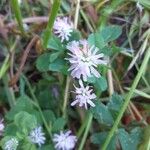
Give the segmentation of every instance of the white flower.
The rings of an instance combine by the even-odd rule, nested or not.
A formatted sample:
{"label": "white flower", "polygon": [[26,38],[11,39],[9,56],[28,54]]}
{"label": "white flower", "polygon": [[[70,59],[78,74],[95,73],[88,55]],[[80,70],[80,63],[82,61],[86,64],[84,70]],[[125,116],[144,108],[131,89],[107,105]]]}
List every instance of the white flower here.
{"label": "white flower", "polygon": [[77,104],[78,102],[80,107],[86,106],[85,107],[86,110],[87,108],[87,104],[88,104],[93,107],[95,107],[95,104],[91,101],[94,100],[96,97],[97,96],[93,93],[91,93],[92,91],[89,86],[84,87],[82,80],[79,80],[79,82],[80,88],[75,87],[75,91],[76,95],[75,99],[71,104],[71,106],[73,106]]}
{"label": "white flower", "polygon": [[55,142],[55,146],[56,150],[72,150],[74,148],[77,141],[77,140],[76,136],[72,135],[71,136],[71,131],[70,130],[64,133],[61,131],[60,134],[54,134],[53,142],[54,141]]}
{"label": "white flower", "polygon": [[61,38],[61,42],[65,41],[64,40],[68,41],[70,36],[71,36],[71,32],[73,31],[73,25],[71,21],[70,23],[68,17],[64,17],[64,18],[57,17],[54,23],[53,30],[54,28],[54,33],[60,37]]}
{"label": "white flower", "polygon": [[3,121],[3,119],[1,119],[0,122],[0,136],[1,136],[4,130],[4,126],[5,128]]}
{"label": "white flower", "polygon": [[42,127],[40,127],[42,126],[38,127],[34,129],[30,132],[29,139],[30,139],[32,143],[38,144],[40,146],[45,143],[46,137],[45,139],[45,135],[42,131]]}
{"label": "white flower", "polygon": [[17,139],[16,138],[12,138],[6,142],[4,146],[4,150],[16,150],[18,146],[19,143]]}
{"label": "white flower", "polygon": [[142,11],[144,8],[139,2],[139,0],[136,4],[136,6],[140,13],[142,13]]}
{"label": "white flower", "polygon": [[99,64],[107,64],[107,61],[103,59],[104,55],[105,54],[98,54],[96,53],[100,50],[94,46],[90,47],[89,46],[87,41],[85,40],[81,40],[79,41],[74,41],[70,42],[67,46],[67,49],[70,50],[71,53],[68,53],[69,57],[70,56],[72,57],[70,58],[65,59],[70,61],[69,62],[71,63],[71,66],[68,71],[71,71],[71,76],[72,74],[73,78],[77,78],[80,79],[82,75],[84,81],[87,81],[87,77],[91,77],[93,75],[97,77],[100,77],[100,75],[96,68]]}

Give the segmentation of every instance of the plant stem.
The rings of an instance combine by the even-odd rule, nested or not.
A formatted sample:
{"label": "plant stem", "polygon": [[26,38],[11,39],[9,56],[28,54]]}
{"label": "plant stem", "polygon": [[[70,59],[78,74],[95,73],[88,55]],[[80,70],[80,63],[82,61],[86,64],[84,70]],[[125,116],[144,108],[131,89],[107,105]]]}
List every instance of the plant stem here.
{"label": "plant stem", "polygon": [[84,131],[85,127],[86,128],[89,117],[90,116],[86,116],[86,117],[80,128],[77,133],[77,138],[79,139]]}
{"label": "plant stem", "polygon": [[[9,67],[10,63],[10,54],[8,53],[4,61],[4,63],[3,63],[1,68],[0,69],[0,80],[6,72]],[[15,49],[19,39],[17,37],[16,39],[10,50],[10,53],[12,53]]]}
{"label": "plant stem", "polygon": [[146,150],[150,150],[150,136],[149,138],[147,148]]}
{"label": "plant stem", "polygon": [[10,55],[8,53],[7,55],[2,66],[0,70],[0,79],[1,79],[7,70],[9,66],[9,57]]}
{"label": "plant stem", "polygon": [[80,0],[76,0],[77,3],[76,8],[75,15],[74,24],[74,28],[77,29],[78,21],[79,16],[80,4]]}
{"label": "plant stem", "polygon": [[83,150],[83,146],[84,146],[88,133],[92,123],[93,115],[90,113],[89,115],[87,124],[83,137],[79,146],[79,149],[77,150]]}
{"label": "plant stem", "polygon": [[46,49],[48,44],[48,42],[52,34],[52,30],[54,22],[58,12],[60,5],[61,0],[55,0],[52,7],[51,13],[50,13],[48,22],[47,26],[43,35],[43,48]]}
{"label": "plant stem", "polygon": [[[112,70],[109,69],[107,73],[108,83],[109,87],[108,85],[109,89],[109,96],[111,96],[114,92],[113,78],[112,74]],[[109,66],[110,67],[111,67],[110,63]]]}
{"label": "plant stem", "polygon": [[28,80],[25,76],[25,75],[22,74],[23,79],[25,80],[26,84],[28,87],[31,95],[33,99],[36,103],[36,105],[39,111],[43,121],[44,125],[47,130],[49,134],[50,138],[52,138],[51,130],[46,121],[44,116],[42,112],[42,110],[39,105],[38,100],[35,95],[33,91],[29,81]]}
{"label": "plant stem", "polygon": [[21,13],[19,5],[18,0],[11,0],[11,5],[13,10],[15,14],[16,19],[18,23],[20,30],[22,33],[23,34],[25,34],[23,25]]}
{"label": "plant stem", "polygon": [[67,76],[66,83],[65,91],[64,96],[64,100],[62,112],[63,112],[63,116],[65,119],[66,115],[66,111],[67,103],[69,95],[69,87],[71,79],[69,76]]}
{"label": "plant stem", "polygon": [[9,106],[12,108],[15,104],[16,103],[14,93],[12,88],[11,87],[10,88],[8,84],[9,80],[9,76],[7,73],[3,78],[4,87],[5,89],[8,100]]}
{"label": "plant stem", "polygon": [[136,87],[137,86],[140,79],[143,73],[144,72],[150,57],[150,48],[149,48],[146,53],[144,59],[137,75],[131,87],[131,89],[128,94],[126,98],[125,97],[125,101],[120,110],[112,128],[108,135],[104,144],[102,147],[102,150],[106,150],[108,145],[110,142],[112,137],[115,133],[115,131],[116,131],[120,121],[128,105]]}

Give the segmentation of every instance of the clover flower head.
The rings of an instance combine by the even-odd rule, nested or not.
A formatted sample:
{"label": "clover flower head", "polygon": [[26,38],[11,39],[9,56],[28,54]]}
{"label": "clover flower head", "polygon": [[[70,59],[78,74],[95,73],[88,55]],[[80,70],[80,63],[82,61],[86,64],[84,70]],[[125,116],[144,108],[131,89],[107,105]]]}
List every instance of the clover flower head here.
{"label": "clover flower head", "polygon": [[77,137],[71,134],[72,133],[70,130],[66,132],[60,131],[60,134],[54,134],[54,136],[53,140],[55,144],[55,148],[58,150],[72,150],[74,148],[77,141]]}
{"label": "clover flower head", "polygon": [[93,46],[90,47],[87,41],[88,40],[82,40],[78,41],[74,41],[70,42],[67,46],[67,48],[70,52],[67,54],[71,57],[70,58],[65,58],[70,62],[71,66],[68,71],[71,71],[71,74],[73,78],[75,78],[80,79],[82,76],[84,81],[87,81],[87,78],[92,76],[93,75],[98,78],[100,75],[96,68],[99,65],[106,65],[108,61],[104,60],[104,54],[102,53],[98,53],[99,49],[97,47]]}
{"label": "clover flower head", "polygon": [[74,148],[77,141],[77,137],[71,134],[71,131],[70,130],[66,132],[60,131],[60,134],[54,134],[54,135],[53,142],[54,140],[56,150],[72,150]]}
{"label": "clover flower head", "polygon": [[42,129],[41,125],[40,127],[38,127],[32,130],[29,135],[29,138],[32,143],[37,144],[40,146],[45,143],[46,137],[45,139],[45,135],[42,130]]}
{"label": "clover flower head", "polygon": [[12,138],[6,142],[4,146],[4,150],[16,150],[19,144],[18,140],[16,138]]}
{"label": "clover flower head", "polygon": [[71,32],[73,32],[73,26],[72,22],[69,21],[68,17],[62,17],[64,18],[58,17],[57,17],[54,23],[53,30],[54,28],[54,32],[61,40],[62,43],[64,40],[68,41],[70,36],[71,36]]}
{"label": "clover flower head", "polygon": [[1,136],[4,130],[4,126],[5,128],[3,121],[3,119],[1,119],[0,122],[0,136]]}
{"label": "clover flower head", "polygon": [[73,106],[77,104],[78,102],[79,104],[79,106],[82,107],[84,106],[86,110],[88,108],[88,104],[93,107],[95,107],[95,104],[91,101],[94,100],[96,97],[97,96],[93,93],[91,92],[94,90],[90,89],[90,86],[88,86],[84,87],[82,80],[79,80],[79,84],[80,86],[79,88],[75,86],[75,92],[76,94],[75,99],[71,104],[71,106]]}

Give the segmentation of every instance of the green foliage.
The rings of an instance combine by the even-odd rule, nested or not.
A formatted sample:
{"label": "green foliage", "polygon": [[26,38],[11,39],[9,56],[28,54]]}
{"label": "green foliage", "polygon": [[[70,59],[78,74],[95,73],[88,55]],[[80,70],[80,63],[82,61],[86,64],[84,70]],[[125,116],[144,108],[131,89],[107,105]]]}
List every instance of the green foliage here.
{"label": "green foliage", "polygon": [[149,150],[150,148],[150,125],[146,127],[145,127],[143,132],[144,132],[142,136],[141,143],[140,141],[139,149],[137,150]]}
{"label": "green foliage", "polygon": [[112,116],[110,112],[107,107],[108,106],[106,106],[100,102],[99,101],[95,102],[95,104],[96,106],[92,108],[91,107],[91,112],[92,112],[95,119],[97,119],[97,120],[100,124],[104,124],[108,126],[111,126],[112,125],[114,121]]}
{"label": "green foliage", "polygon": [[14,121],[17,126],[21,128],[29,131],[30,130],[35,129],[33,128],[37,127],[37,121],[35,117],[35,116],[32,115],[24,111],[23,111],[19,112],[19,113],[15,115]]}
{"label": "green foliage", "polygon": [[37,150],[36,146],[28,142],[25,142],[21,147],[22,150]]}
{"label": "green foliage", "polygon": [[73,32],[72,32],[68,42],[75,41],[73,40],[77,41],[81,39],[81,33],[77,30],[73,30]]}
{"label": "green foliage", "polygon": [[45,53],[40,56],[38,58],[36,62],[36,66],[39,71],[44,72],[49,70],[49,62],[50,64],[49,60],[51,53]]}
{"label": "green foliage", "polygon": [[59,52],[55,52],[51,54],[50,57],[50,61],[51,63],[57,59],[61,53]]}
{"label": "green foliage", "polygon": [[[122,128],[118,129],[118,130],[114,136],[113,134],[113,137],[109,144],[107,148],[107,150],[116,150],[117,144],[119,139],[119,142],[121,146],[122,150],[137,150],[138,146],[138,145],[141,141],[141,136],[142,132],[140,128],[136,128],[130,131],[132,132],[129,133]],[[101,147],[103,144],[107,136],[108,132],[103,132],[99,133],[96,133],[91,136],[91,139],[92,143],[99,145]]]}
{"label": "green foliage", "polygon": [[47,48],[50,49],[52,49],[56,51],[64,51],[65,50],[64,46],[61,42],[59,38],[54,35],[52,35],[48,42]]}
{"label": "green foliage", "polygon": [[[108,133],[106,132],[101,132],[99,133],[94,133],[91,137],[91,141],[92,143],[100,146],[100,148],[103,144],[106,138]],[[116,150],[116,139],[117,139],[116,135],[114,135],[108,146],[107,150]]]}
{"label": "green foliage", "polygon": [[97,100],[95,103],[96,106],[92,108],[91,107],[91,112],[92,112],[94,117],[99,123],[104,125],[109,126],[113,125],[115,119],[119,111],[121,106],[123,103],[123,98],[119,95],[116,93],[114,93],[111,98],[109,102],[108,101],[107,105],[105,105],[99,101]]}
{"label": "green foliage", "polygon": [[67,72],[67,67],[65,66],[66,62],[62,59],[56,59],[56,60],[49,64],[49,70],[51,71],[55,71],[60,72],[66,74]]}
{"label": "green foliage", "polygon": [[55,109],[56,111],[56,108],[55,108],[57,104],[57,103],[56,99],[52,96],[52,90],[51,92],[50,87],[43,87],[43,90],[39,89],[40,92],[38,93],[37,94],[39,102],[40,105],[42,109]]}
{"label": "green foliage", "polygon": [[101,30],[100,29],[96,32],[89,35],[88,39],[88,43],[89,42],[91,46],[94,45],[100,49],[100,52],[102,52],[107,55],[111,55],[112,53],[112,47],[111,49],[108,45],[109,42],[113,41],[118,38],[121,34],[122,31],[120,26],[110,26],[106,27]]}
{"label": "green foliage", "polygon": [[[77,135],[78,139],[75,149],[82,150],[87,149],[83,146],[86,142],[91,147],[88,149],[96,149],[93,145],[89,144],[89,137],[92,133],[91,142],[99,146],[97,149],[107,150],[150,150],[150,127],[146,126],[142,136],[142,123],[146,124],[147,114],[149,115],[149,104],[144,102],[136,102],[143,106],[144,114],[142,112],[143,122],[134,122],[127,125],[124,122],[120,123],[122,118],[131,98],[133,98],[133,92],[139,96],[146,97],[149,87],[149,74],[145,73],[149,69],[146,66],[150,57],[149,48],[145,55],[144,50],[148,48],[149,32],[148,26],[149,24],[149,14],[148,10],[150,6],[149,0],[134,0],[130,1],[120,0],[114,0],[110,2],[95,0],[89,0],[89,2],[79,2],[72,4],[66,0],[53,0],[23,1],[20,5],[18,0],[13,0],[9,3],[5,0],[1,0],[0,5],[0,15],[2,12],[2,17],[0,17],[0,77],[4,83],[0,83],[0,106],[2,116],[5,112],[4,119],[5,128],[0,145],[4,150],[4,143],[13,137],[19,140],[19,145],[16,150],[54,150],[53,135],[63,130],[73,130],[74,135]],[[72,80],[68,70],[70,63],[66,58],[71,57],[68,54],[67,44],[72,41],[77,41],[88,38],[88,42],[90,46],[96,46],[99,50],[97,53],[104,53],[104,58],[109,60],[110,65],[93,65],[102,76],[100,78],[92,77],[82,84],[90,86],[91,91],[96,94],[97,100],[93,100],[95,107],[91,107],[89,111],[85,110],[79,110],[74,107],[70,107],[70,102],[77,96],[74,92],[73,82],[78,82],[77,78]],[[113,68],[113,80],[115,89],[119,82],[123,89],[127,82],[132,83],[130,76],[122,78],[130,62],[133,57],[131,51],[126,51],[129,49],[135,50],[142,55],[137,56],[140,61],[135,64],[138,72],[136,77],[125,100],[115,92],[108,100],[108,88],[106,75],[109,69]],[[62,42],[60,38],[53,33],[53,25],[57,16],[62,18],[67,15],[74,23],[73,32],[70,32],[69,39]],[[41,147],[30,141],[29,136],[31,130],[39,126],[43,127],[43,132],[45,133],[46,141]],[[13,70],[18,74],[16,82],[13,87],[9,87],[9,81],[16,81],[12,74]],[[31,49],[25,64],[23,58],[27,55],[27,51],[23,52],[22,49]],[[134,92],[138,83],[141,78],[142,79],[139,92]],[[39,57],[35,52],[39,45],[42,53]],[[33,66],[34,61],[33,55],[38,58],[35,63],[37,70]],[[87,7],[89,10],[80,8],[90,4],[95,6]],[[126,52],[118,55],[125,45]],[[34,35],[39,35],[43,35],[34,41]],[[88,59],[82,60],[90,65]],[[131,74],[134,78],[135,72],[131,70]],[[25,32],[24,24],[29,27]],[[101,96],[106,100],[108,101],[101,101]],[[12,12],[8,11],[10,7],[11,4]],[[139,70],[137,67],[142,64]],[[126,25],[131,21],[131,25]],[[101,133],[96,133],[97,129]],[[120,81],[119,77],[124,80]],[[82,51],[82,43],[80,47]],[[31,18],[26,17],[31,15]],[[141,45],[142,41],[145,44]],[[110,25],[112,23],[117,25]],[[86,58],[86,52],[84,53]],[[22,68],[20,69],[20,63]]]}
{"label": "green foliage", "polygon": [[47,122],[50,123],[48,122],[52,123],[56,120],[55,113],[54,115],[53,111],[49,110],[45,110],[44,112],[43,110],[43,114]]}
{"label": "green foliage", "polygon": [[57,118],[53,124],[52,130],[53,132],[57,132],[63,129],[66,124],[66,120],[65,119],[61,117],[62,118]]}
{"label": "green foliage", "polygon": [[107,88],[108,87],[106,78],[102,77],[98,78],[96,78],[96,81],[94,85],[96,88],[102,92],[106,90]]}
{"label": "green foliage", "polygon": [[105,43],[109,43],[108,42],[116,40],[116,39],[121,35],[122,31],[121,27],[116,25],[111,25],[113,26],[108,26],[104,28],[101,30],[99,29],[98,31],[100,35],[103,39]]}
{"label": "green foliage", "polygon": [[126,129],[119,129],[118,133],[118,137],[122,148],[124,150],[128,149],[129,150],[137,150],[138,146],[138,145],[141,141],[141,134],[142,132],[140,128],[135,128],[129,133],[124,130]]}
{"label": "green foliage", "polygon": [[40,147],[39,146],[38,150],[55,150],[53,146],[54,145],[48,145]]}
{"label": "green foliage", "polygon": [[54,52],[52,53],[45,53],[43,54],[37,59],[36,64],[37,69],[41,72],[52,71],[60,72],[64,74],[67,74],[67,70],[68,68],[65,60],[61,58],[58,57],[63,53],[59,52]]}
{"label": "green foliage", "polygon": [[105,91],[106,90],[108,85],[107,86],[107,81],[105,77],[101,76],[102,77],[97,78],[93,76],[88,78],[88,82],[93,84],[96,89],[101,92]]}
{"label": "green foliage", "polygon": [[20,111],[24,111],[31,112],[33,110],[33,106],[31,102],[32,100],[28,97],[25,95],[20,97],[17,99],[17,101],[15,107],[14,107],[6,114],[6,118],[11,121],[14,120],[16,114],[20,112]]}
{"label": "green foliage", "polygon": [[[16,134],[18,129],[16,124],[15,123],[11,123],[9,124],[5,127],[5,129],[4,136],[8,135],[12,136],[16,136]],[[13,130],[12,131],[12,129],[13,129]]]}
{"label": "green foliage", "polygon": [[119,95],[116,93],[114,93],[111,97],[111,98],[107,105],[108,107],[108,108],[114,116],[116,118],[117,115],[119,111],[121,106],[122,106],[123,102],[123,98]]}

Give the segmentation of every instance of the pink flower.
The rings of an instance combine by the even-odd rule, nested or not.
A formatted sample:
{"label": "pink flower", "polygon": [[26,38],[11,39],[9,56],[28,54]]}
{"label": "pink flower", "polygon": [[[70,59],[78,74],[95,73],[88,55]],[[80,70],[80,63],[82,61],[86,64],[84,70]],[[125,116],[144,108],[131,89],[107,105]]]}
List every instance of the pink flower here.
{"label": "pink flower", "polygon": [[92,76],[93,75],[98,78],[100,75],[96,68],[98,65],[107,64],[107,62],[108,61],[104,60],[104,54],[101,53],[97,54],[99,50],[97,47],[93,46],[91,47],[89,46],[87,41],[85,40],[82,40],[78,41],[73,41],[68,44],[67,48],[70,52],[67,54],[71,57],[66,59],[67,61],[68,59],[71,65],[71,66],[68,71],[71,71],[71,76],[72,74],[73,78],[77,78],[80,79],[82,75],[84,81],[87,81],[87,78]]}
{"label": "pink flower", "polygon": [[70,36],[71,36],[71,32],[73,32],[73,25],[71,21],[70,23],[68,17],[64,17],[64,18],[57,17],[57,18],[54,23],[54,28],[53,26],[54,32],[55,34],[59,36],[57,37],[60,37],[62,43],[64,40],[68,41]]}
{"label": "pink flower", "polygon": [[87,104],[88,106],[88,104],[93,107],[95,107],[95,104],[91,101],[93,100],[97,97],[96,96],[93,92],[92,94],[92,88],[91,90],[89,86],[84,87],[82,80],[79,80],[79,82],[80,88],[75,87],[75,91],[76,95],[75,99],[71,104],[71,106],[73,106],[77,104],[78,102],[79,104],[79,106],[82,107],[84,106],[86,110],[88,108]]}
{"label": "pink flower", "polygon": [[54,134],[54,136],[53,140],[55,143],[55,148],[58,150],[72,150],[74,148],[77,141],[77,140],[76,136],[72,135],[71,136],[71,131],[70,130],[64,133],[61,131],[60,134]]}

